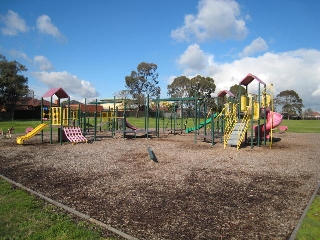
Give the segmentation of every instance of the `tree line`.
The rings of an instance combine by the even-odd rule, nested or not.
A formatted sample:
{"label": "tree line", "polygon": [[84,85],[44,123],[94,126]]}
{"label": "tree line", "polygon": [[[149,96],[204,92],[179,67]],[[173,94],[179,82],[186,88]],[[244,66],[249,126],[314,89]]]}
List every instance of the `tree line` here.
{"label": "tree line", "polygon": [[[28,78],[21,73],[27,71],[27,67],[16,61],[8,61],[4,55],[0,54],[0,105],[1,109],[11,110],[13,121],[14,117],[14,113],[18,102],[21,98],[28,96],[30,90],[28,86]],[[157,69],[157,64],[142,62],[137,66],[136,70],[132,70],[130,75],[125,76],[125,90],[120,91],[115,94],[117,97],[125,99],[131,98],[135,100],[138,104],[136,117],[138,116],[140,107],[144,105],[146,97],[155,98],[160,96],[161,90],[159,84]],[[214,78],[198,75],[191,78],[183,76],[176,77],[173,82],[167,85],[167,95],[173,98],[190,98],[205,99],[208,108],[218,111],[216,101],[212,96],[216,89]],[[304,106],[302,100],[294,90],[286,90],[279,93],[274,100],[275,106],[282,112],[287,114],[288,118],[295,116],[301,117],[303,113],[302,109]],[[235,84],[228,90],[238,97],[239,85]],[[240,85],[241,92],[245,93],[245,88]],[[193,108],[192,101],[190,101],[188,107]],[[304,113],[313,111],[309,108]]]}

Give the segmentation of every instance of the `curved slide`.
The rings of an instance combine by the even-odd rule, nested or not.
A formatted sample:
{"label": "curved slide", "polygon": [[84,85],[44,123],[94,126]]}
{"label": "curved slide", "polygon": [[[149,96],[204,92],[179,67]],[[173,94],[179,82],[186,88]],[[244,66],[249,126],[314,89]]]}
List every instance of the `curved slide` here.
{"label": "curved slide", "polygon": [[[275,128],[281,124],[283,116],[280,113],[269,111],[267,113],[266,133],[266,137],[269,138],[270,138],[270,136],[269,134],[271,129]],[[261,127],[256,126],[254,127],[255,135],[256,139],[258,136],[258,129],[260,129],[260,137],[263,136],[264,130],[264,124],[263,124],[259,126]]]}
{"label": "curved slide", "polygon": [[126,120],[126,127],[127,127],[133,130],[137,130],[138,128],[132,125]]}
{"label": "curved slide", "polygon": [[47,124],[43,123],[39,125],[31,131],[26,134],[27,135],[17,137],[16,142],[18,144],[23,144],[25,140],[27,140],[31,138],[41,131],[46,127],[48,126]]}

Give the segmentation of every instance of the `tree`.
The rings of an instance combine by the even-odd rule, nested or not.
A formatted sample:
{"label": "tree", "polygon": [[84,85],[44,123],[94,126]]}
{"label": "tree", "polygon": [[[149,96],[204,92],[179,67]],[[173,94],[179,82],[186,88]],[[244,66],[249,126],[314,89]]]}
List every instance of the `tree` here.
{"label": "tree", "polygon": [[216,104],[213,98],[211,98],[211,94],[215,92],[216,86],[214,82],[214,79],[209,77],[204,77],[200,75],[197,75],[191,79],[191,84],[189,96],[192,97],[196,97],[196,95],[198,99],[202,99],[206,100],[207,106],[207,107],[215,109],[216,108]]}
{"label": "tree", "polygon": [[156,79],[158,78],[158,73],[156,72],[157,68],[157,64],[151,63],[141,62],[137,67],[137,71],[132,71],[130,76],[126,76],[125,79],[126,86],[129,90],[129,92],[132,96],[133,98],[137,100],[138,104],[137,112],[136,113],[136,118],[137,116],[138,118],[140,106],[143,105],[146,96],[148,93],[150,97],[156,97],[160,95],[160,87],[156,85],[160,82]]}
{"label": "tree", "polygon": [[116,98],[121,99],[127,99],[130,95],[130,94],[129,90],[123,90],[119,91],[115,93],[114,94]]}
{"label": "tree", "polygon": [[297,93],[293,90],[286,90],[281,92],[280,92],[275,99],[274,102],[277,107],[280,107],[283,113],[286,112],[288,116],[288,120],[291,116],[297,115],[301,117],[303,105],[302,100]]}
{"label": "tree", "polygon": [[180,77],[175,78],[172,83],[167,86],[168,92],[167,92],[169,96],[170,96],[173,98],[179,98],[188,97],[190,92],[191,83],[190,79],[184,76],[180,76]]}
{"label": "tree", "polygon": [[[173,82],[167,86],[168,91],[168,95],[172,97],[185,98],[183,97],[188,98],[196,97],[199,99],[206,100],[207,106],[212,108],[216,106],[215,102],[213,98],[211,98],[211,94],[215,92],[216,86],[213,79],[209,77],[204,77],[200,75],[198,75],[190,79],[184,76],[182,76],[175,78]],[[193,104],[192,100],[191,102],[186,102],[187,106],[187,107],[192,108]]]}
{"label": "tree", "polygon": [[[234,84],[236,85],[231,86],[229,90],[230,92],[234,94],[237,99],[239,96],[238,97],[239,93],[239,84]],[[241,84],[240,86],[241,90],[241,94],[244,95],[246,92],[245,86],[244,88]]]}
{"label": "tree", "polygon": [[20,98],[27,95],[29,91],[27,83],[28,83],[28,79],[19,73],[23,71],[27,71],[26,67],[16,61],[8,61],[4,56],[0,54],[0,106],[5,106],[6,110],[11,108],[12,115],[11,116],[13,121],[17,102],[18,102]]}

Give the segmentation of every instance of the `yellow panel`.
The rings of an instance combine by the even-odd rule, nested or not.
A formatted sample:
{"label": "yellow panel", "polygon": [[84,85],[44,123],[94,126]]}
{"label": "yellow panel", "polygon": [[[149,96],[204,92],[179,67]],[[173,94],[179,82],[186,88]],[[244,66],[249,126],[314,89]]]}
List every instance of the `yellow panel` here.
{"label": "yellow panel", "polygon": [[258,104],[258,102],[254,102],[254,114],[253,118],[256,120],[258,120],[260,116],[259,102]]}
{"label": "yellow panel", "polygon": [[52,125],[60,125],[61,108],[62,107],[53,107],[51,108],[52,116]]}
{"label": "yellow panel", "polygon": [[[269,107],[271,102],[271,95],[268,95],[267,93],[266,98],[263,96],[261,96],[261,103],[262,107]],[[265,98],[266,100],[266,105],[265,102]]]}
{"label": "yellow panel", "polygon": [[247,97],[244,95],[242,95],[241,98],[241,110],[242,112],[246,111],[247,105]]}
{"label": "yellow panel", "polygon": [[68,120],[69,118],[69,110],[68,112],[69,109],[68,108],[64,108],[62,109],[63,117],[63,125],[65,126],[69,124]]}

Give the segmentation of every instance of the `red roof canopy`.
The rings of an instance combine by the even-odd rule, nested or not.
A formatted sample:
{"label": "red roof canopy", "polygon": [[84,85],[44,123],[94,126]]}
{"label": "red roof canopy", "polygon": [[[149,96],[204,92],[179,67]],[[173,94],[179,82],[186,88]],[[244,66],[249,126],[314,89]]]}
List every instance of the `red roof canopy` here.
{"label": "red roof canopy", "polygon": [[242,85],[246,86],[248,85],[255,79],[260,83],[264,85],[265,86],[267,85],[264,82],[254,75],[249,73],[239,84]]}
{"label": "red roof canopy", "polygon": [[231,92],[227,90],[223,90],[218,93],[218,97],[225,97],[223,96],[228,95],[232,97],[235,97],[235,95]]}
{"label": "red roof canopy", "polygon": [[59,99],[64,98],[69,98],[69,95],[61,88],[53,88],[49,90],[42,96],[42,98],[46,98],[51,97],[54,95],[56,95]]}

